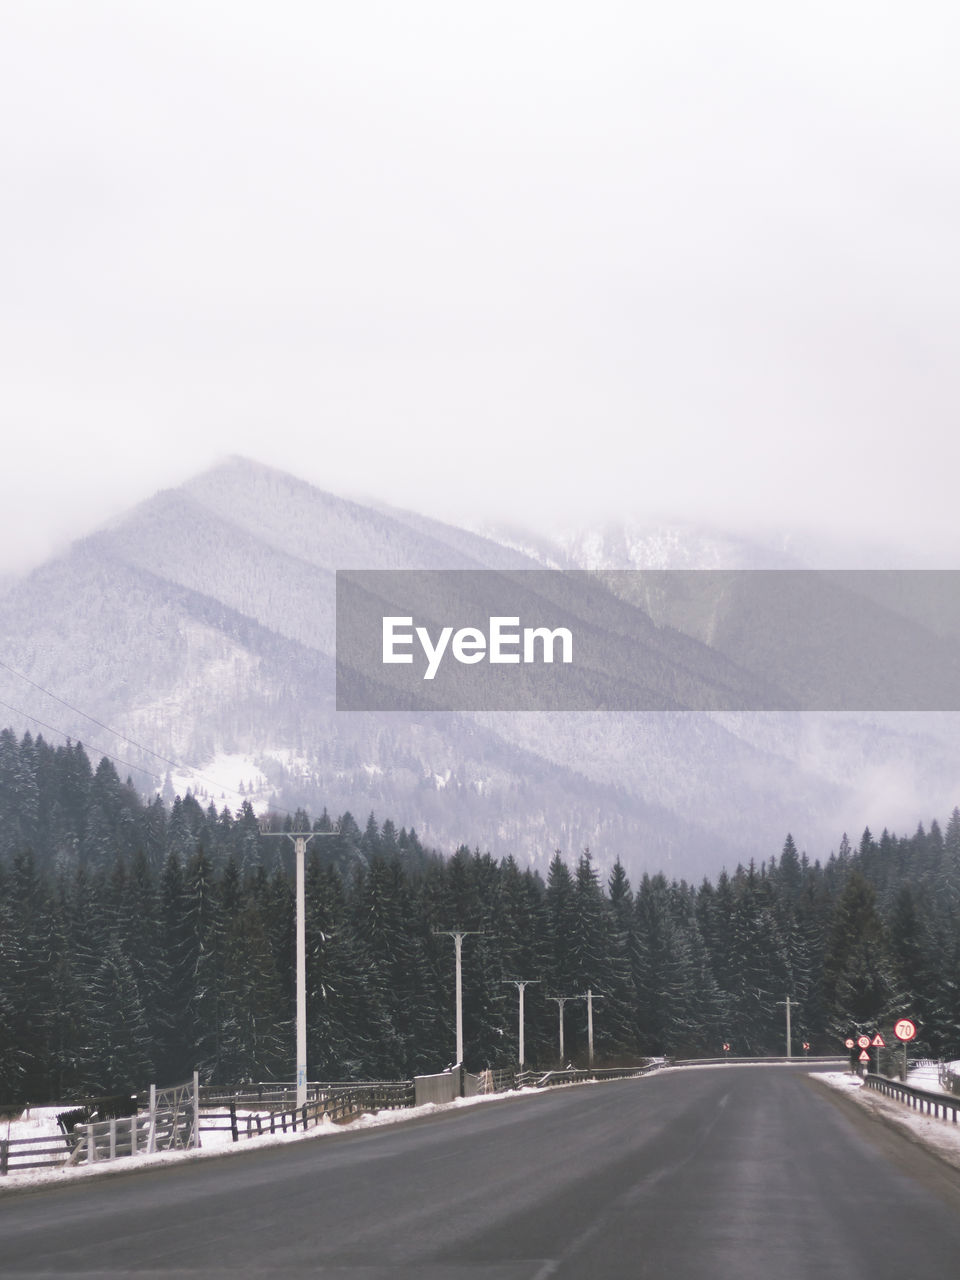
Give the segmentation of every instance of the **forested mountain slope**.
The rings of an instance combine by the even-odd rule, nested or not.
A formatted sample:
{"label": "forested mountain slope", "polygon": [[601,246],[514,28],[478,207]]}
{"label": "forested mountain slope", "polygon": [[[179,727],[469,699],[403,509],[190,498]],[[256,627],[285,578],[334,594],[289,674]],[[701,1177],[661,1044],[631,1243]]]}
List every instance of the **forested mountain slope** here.
{"label": "forested mountain slope", "polygon": [[[334,572],[343,568],[536,568],[549,561],[609,570],[663,559],[662,547],[631,534],[531,553],[418,515],[341,499],[259,464],[235,458],[175,490],[162,492],[10,587],[0,599],[0,700],[9,723],[54,741],[79,740],[121,759],[143,795],[157,791],[170,770],[179,786],[235,806],[241,777],[262,777],[257,803],[388,813],[448,853],[464,840],[544,871],[555,847],[573,859],[588,845],[606,872],[619,856],[633,877],[664,867],[688,877],[763,855],[788,827],[806,847],[823,847],[843,827],[860,828],[882,795],[898,821],[951,808],[960,755],[955,717],[663,712],[411,714],[335,712],[333,693]],[[699,632],[676,603],[635,598],[615,587],[610,598],[620,612],[634,610],[637,634],[666,653],[661,626],[674,625],[693,686],[708,691],[719,672],[738,670],[748,689],[755,673],[741,666],[755,605],[735,599],[722,632]],[[785,562],[760,548],[690,533],[687,558],[673,539],[669,556],[743,566]],[[766,628],[759,651],[777,653],[777,633]],[[226,757],[230,773],[209,781],[209,768]],[[936,691],[936,666],[925,674]]]}
{"label": "forested mountain slope", "polygon": [[[504,980],[539,979],[527,992],[526,1045],[528,1062],[553,1065],[557,1054],[557,996],[595,992],[596,1049],[601,1062],[635,1061],[640,1054],[716,1054],[725,1041],[735,1054],[780,1053],[785,1042],[782,1000],[793,1001],[794,1049],[809,1040],[813,1052],[835,1052],[850,1032],[889,1028],[893,1017],[910,1015],[920,1026],[919,1052],[958,1057],[960,1006],[952,975],[960,963],[960,811],[906,838],[866,831],[853,848],[844,836],[826,861],[810,861],[791,838],[760,864],[743,865],[696,884],[645,874],[633,883],[621,864],[604,877],[586,852],[570,862],[554,854],[545,876],[464,845],[449,859],[428,851],[414,833],[373,815],[337,817],[337,832],[309,846],[307,881],[309,1072],[315,1078],[401,1077],[446,1066],[453,1053],[453,957],[449,940],[435,930],[456,927],[483,931],[463,944],[466,1061],[471,1068],[515,1062],[517,1049],[516,990]],[[289,842],[264,839],[248,803],[236,814],[179,797],[168,810],[159,799],[145,806],[108,760],[94,769],[81,749],[0,733],[0,1101],[60,1099],[171,1082],[199,1067],[204,1079],[224,1083],[290,1076],[294,987],[292,851]],[[585,1019],[581,1001],[566,1007],[566,1051],[577,1062],[585,1053]],[[326,812],[313,829],[335,829]]]}

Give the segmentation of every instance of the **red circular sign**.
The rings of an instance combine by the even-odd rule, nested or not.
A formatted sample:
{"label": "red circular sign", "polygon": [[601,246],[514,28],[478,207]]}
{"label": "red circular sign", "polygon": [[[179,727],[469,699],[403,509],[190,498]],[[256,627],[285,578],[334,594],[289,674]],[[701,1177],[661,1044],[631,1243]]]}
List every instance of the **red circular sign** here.
{"label": "red circular sign", "polygon": [[894,1034],[900,1040],[905,1042],[914,1039],[917,1033],[916,1025],[910,1020],[905,1018],[897,1021],[894,1026]]}
{"label": "red circular sign", "polygon": [[855,1046],[855,1041],[851,1038],[847,1038],[845,1041],[845,1047],[852,1050]]}
{"label": "red circular sign", "polygon": [[862,1035],[857,1038],[857,1045],[862,1049],[866,1049],[872,1046],[870,1036]]}

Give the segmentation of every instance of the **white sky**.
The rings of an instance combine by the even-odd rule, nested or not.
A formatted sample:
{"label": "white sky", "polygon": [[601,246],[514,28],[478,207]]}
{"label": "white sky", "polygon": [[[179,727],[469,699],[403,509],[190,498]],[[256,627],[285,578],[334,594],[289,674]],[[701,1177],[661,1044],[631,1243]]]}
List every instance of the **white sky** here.
{"label": "white sky", "polygon": [[237,451],[338,491],[368,495],[456,520],[505,516],[534,526],[665,515],[724,524],[840,527],[903,544],[947,547],[960,560],[956,498],[960,312],[960,11],[950,3],[622,3],[281,0],[5,0],[0,17],[0,404],[0,570],[27,565],[120,509]]}

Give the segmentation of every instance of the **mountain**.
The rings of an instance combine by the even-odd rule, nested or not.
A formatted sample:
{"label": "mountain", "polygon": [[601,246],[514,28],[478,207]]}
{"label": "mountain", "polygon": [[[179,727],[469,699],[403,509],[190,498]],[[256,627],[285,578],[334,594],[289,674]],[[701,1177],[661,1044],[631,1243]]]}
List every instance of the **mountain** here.
{"label": "mountain", "polygon": [[[342,499],[259,464],[234,458],[174,490],[163,491],[12,585],[0,599],[0,654],[0,692],[6,718],[17,730],[67,735],[124,760],[139,788],[157,789],[169,771],[178,789],[189,785],[200,798],[235,808],[253,785],[257,801],[351,813],[362,823],[370,811],[416,830],[424,842],[449,852],[462,842],[544,868],[556,847],[573,856],[588,845],[602,868],[620,856],[632,875],[664,869],[689,878],[778,852],[787,829],[814,857],[827,853],[845,827],[857,831],[877,810],[877,793],[896,800],[892,815],[911,822],[951,810],[958,759],[955,725],[949,718],[685,711],[631,712],[342,712],[334,699],[335,571],[340,568],[537,570],[550,563],[610,570],[636,566],[641,543],[633,534],[558,547],[514,535],[499,540],[410,513]],[[728,629],[707,634],[679,599],[634,599],[613,580],[591,583],[603,638],[624,629],[642,638],[644,662],[681,665],[693,706],[725,686],[757,691],[771,684],[759,660],[753,669],[742,661],[743,622],[757,602],[732,599]],[[721,545],[719,535],[689,533],[694,559]],[[741,545],[740,558],[769,555],[764,567],[783,567],[783,554]],[[798,673],[783,661],[774,672],[781,698]],[[907,631],[915,626],[909,600],[896,605]],[[891,601],[870,601],[889,623]]]}

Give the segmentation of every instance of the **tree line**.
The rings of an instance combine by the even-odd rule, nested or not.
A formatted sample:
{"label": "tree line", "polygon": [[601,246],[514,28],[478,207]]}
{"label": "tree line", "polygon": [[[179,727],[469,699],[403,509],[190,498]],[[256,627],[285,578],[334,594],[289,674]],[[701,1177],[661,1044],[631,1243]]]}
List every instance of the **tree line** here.
{"label": "tree line", "polygon": [[[569,862],[557,851],[546,874],[464,845],[447,859],[423,847],[416,834],[370,815],[362,829],[351,815],[273,815],[273,831],[312,830],[306,869],[308,1072],[316,1079],[400,1078],[444,1068],[455,1055],[453,943],[443,930],[474,930],[463,944],[464,1058],[469,1068],[515,1064],[518,1052],[517,979],[526,979],[526,1062],[546,1067],[558,1063],[559,997],[564,997],[565,1058],[581,1064],[586,1056],[585,992],[593,991],[596,1061],[612,1066],[652,1055],[716,1055],[726,1042],[735,1056],[784,1052],[785,998],[793,1004],[794,1049],[806,1040],[814,1053],[838,1051],[845,1036],[910,1016],[920,1025],[919,1051],[960,1057],[960,991],[953,980],[960,954],[960,810],[955,809],[943,832],[936,821],[907,837],[866,832],[855,846],[845,836],[823,864],[799,851],[789,834],[778,854],[695,885],[654,873],[632,885],[620,862],[603,878],[588,850]],[[145,802],[106,758],[94,770],[79,744],[61,746],[0,732],[0,1102],[58,1100],[180,1081],[198,1067],[204,1080],[222,1083],[291,1078],[295,1032],[293,842],[266,837],[248,802],[236,813],[186,797]]]}

